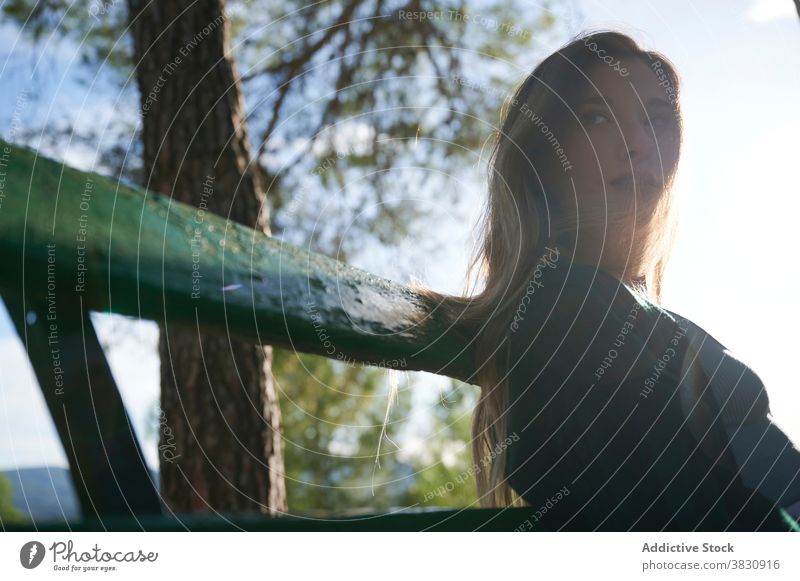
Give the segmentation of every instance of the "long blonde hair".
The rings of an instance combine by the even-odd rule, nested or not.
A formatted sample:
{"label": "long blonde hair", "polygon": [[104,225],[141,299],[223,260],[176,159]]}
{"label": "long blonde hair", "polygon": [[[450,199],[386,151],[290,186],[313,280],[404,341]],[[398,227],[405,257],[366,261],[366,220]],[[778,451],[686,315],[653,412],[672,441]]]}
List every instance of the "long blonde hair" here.
{"label": "long blonde hair", "polygon": [[[682,130],[678,96],[679,80],[675,69],[663,55],[643,50],[632,38],[619,32],[603,31],[581,34],[540,63],[505,102],[501,111],[502,124],[494,133],[488,173],[488,195],[479,227],[479,240],[467,274],[467,286],[463,296],[444,295],[415,282],[414,289],[434,302],[454,325],[476,339],[476,383],[482,388],[472,421],[472,449],[480,506],[526,506],[526,502],[508,485],[505,475],[506,416],[508,395],[507,335],[511,319],[547,245],[557,244],[563,260],[574,259],[569,241],[577,232],[577,216],[563,213],[552,198],[546,198],[543,178],[549,173],[537,171],[536,167],[553,168],[563,163],[565,153],[553,139],[577,124],[572,108],[584,90],[591,89],[590,71],[610,64],[599,56],[599,50],[616,58],[641,59],[654,69],[657,65],[676,97],[674,101],[677,136],[675,161],[679,158]],[[660,303],[664,271],[674,242],[676,223],[672,187],[678,164],[664,169],[664,188],[652,196],[635,197],[630,207],[616,208],[590,219],[604,221],[628,252],[624,257],[608,255],[597,265],[652,302]],[[539,130],[523,112],[535,111],[547,125]],[[469,281],[474,276],[485,284],[478,294],[470,294]],[[587,218],[582,214],[580,219],[585,226]]]}

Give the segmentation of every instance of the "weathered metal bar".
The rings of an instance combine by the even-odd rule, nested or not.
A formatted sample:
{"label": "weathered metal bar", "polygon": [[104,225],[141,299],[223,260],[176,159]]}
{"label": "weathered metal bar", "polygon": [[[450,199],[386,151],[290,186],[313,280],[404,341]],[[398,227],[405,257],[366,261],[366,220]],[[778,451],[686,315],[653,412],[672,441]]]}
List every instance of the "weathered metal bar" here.
{"label": "weathered metal bar", "polygon": [[[365,362],[407,370],[423,370],[469,381],[474,380],[473,348],[469,339],[437,317],[436,308],[410,289],[318,254],[311,253],[204,211],[105,177],[76,170],[38,155],[35,151],[0,143],[5,160],[5,178],[0,198],[0,248],[7,260],[0,262],[0,289],[22,278],[23,263],[42,265],[47,259],[48,243],[60,249],[55,268],[71,279],[71,288],[81,297],[87,309],[112,312],[174,324],[202,325],[203,329],[349,361]],[[46,288],[27,284],[24,295],[30,300],[45,298]],[[424,327],[414,323],[419,314],[427,317]],[[212,186],[204,195],[215,196]]]}
{"label": "weathered metal bar", "polygon": [[[69,293],[54,293],[50,301],[24,301],[21,294],[6,290],[2,296],[19,335],[24,343],[43,395],[61,440],[70,465],[74,487],[82,508],[84,518],[160,514],[161,503],[106,359],[88,315],[78,300],[68,300]],[[49,284],[56,288],[58,283],[53,279]]]}

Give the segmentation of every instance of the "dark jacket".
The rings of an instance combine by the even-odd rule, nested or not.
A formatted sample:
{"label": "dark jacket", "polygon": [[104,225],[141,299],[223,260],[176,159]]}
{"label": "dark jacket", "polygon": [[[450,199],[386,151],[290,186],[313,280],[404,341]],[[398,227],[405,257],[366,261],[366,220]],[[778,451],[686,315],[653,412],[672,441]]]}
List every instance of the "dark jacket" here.
{"label": "dark jacket", "polygon": [[564,261],[541,270],[527,290],[508,335],[507,356],[509,375],[507,474],[510,484],[529,504],[539,530],[599,530],[684,531],[701,530],[797,530],[797,523],[773,500],[744,483],[719,402],[702,365],[691,365],[697,348],[698,329],[692,323],[645,300],[610,275],[594,267]]}

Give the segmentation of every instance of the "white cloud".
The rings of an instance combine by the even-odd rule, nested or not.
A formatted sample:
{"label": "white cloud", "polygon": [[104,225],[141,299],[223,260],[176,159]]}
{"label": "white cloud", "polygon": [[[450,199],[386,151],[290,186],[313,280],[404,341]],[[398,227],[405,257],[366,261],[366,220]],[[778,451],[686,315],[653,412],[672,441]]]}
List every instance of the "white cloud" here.
{"label": "white cloud", "polygon": [[747,11],[745,15],[748,21],[759,23],[763,23],[781,19],[792,18],[797,18],[798,16],[795,6],[790,0],[756,0]]}

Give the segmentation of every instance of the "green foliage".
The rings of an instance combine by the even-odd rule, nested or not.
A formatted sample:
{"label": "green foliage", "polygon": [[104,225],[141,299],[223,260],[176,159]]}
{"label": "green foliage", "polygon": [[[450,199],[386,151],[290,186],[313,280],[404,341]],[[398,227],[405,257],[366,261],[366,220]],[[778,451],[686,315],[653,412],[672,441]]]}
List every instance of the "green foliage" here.
{"label": "green foliage", "polygon": [[[392,504],[390,478],[398,467],[389,441],[396,441],[401,422],[389,419],[380,456],[377,449],[388,400],[387,370],[348,365],[315,356],[274,349],[273,368],[282,411],[287,493],[290,510],[297,512],[320,510],[336,511],[369,506],[385,509]],[[405,393],[399,393],[393,412],[393,418],[408,416],[408,400]],[[377,470],[376,456],[382,468]],[[373,485],[377,492],[372,497]]]}
{"label": "green foliage", "polygon": [[470,386],[454,387],[433,409],[422,411],[422,428],[413,429],[410,416],[412,394],[426,388],[423,374],[401,374],[397,397],[389,415],[385,434],[381,435],[390,394],[389,371],[381,368],[354,366],[316,356],[274,349],[273,369],[282,409],[287,493],[291,512],[338,513],[357,510],[382,510],[412,506],[465,506],[476,499],[474,483],[466,480],[444,494],[434,495],[435,490],[442,484],[455,481],[470,462],[468,445],[473,400]]}
{"label": "green foliage", "polygon": [[416,479],[406,494],[406,505],[417,504],[422,507],[429,508],[434,506],[455,508],[468,506],[477,507],[477,494],[474,475],[476,470],[471,451],[471,433],[472,413],[480,390],[475,386],[452,380],[449,391],[440,394],[440,401],[429,410],[432,418],[432,427],[426,435],[425,453],[415,459]]}
{"label": "green foliage", "polygon": [[[405,202],[409,193],[433,192],[458,200],[458,189],[445,185],[476,163],[476,154],[492,131],[503,97],[524,75],[536,52],[531,48],[556,26],[548,2],[535,7],[522,0],[445,0],[367,0],[323,1],[312,5],[299,1],[238,0],[227,3],[235,53],[241,73],[255,158],[268,177],[273,234],[347,261],[372,244],[385,244],[413,235],[410,224],[438,219]],[[33,41],[50,42],[50,36],[74,43],[86,70],[85,82],[112,81],[122,104],[135,85],[125,3],[99,0],[81,4],[57,0],[9,0],[0,9]],[[73,127],[72,141],[94,142],[106,168],[132,181],[142,179],[139,148],[130,149],[130,134],[137,130],[134,110],[113,119],[112,127]],[[313,234],[304,223],[317,221],[307,211],[320,208],[334,197],[341,199],[342,223],[351,223],[344,240],[333,223],[318,223]],[[350,220],[372,204],[380,210],[366,223]],[[418,19],[402,15],[435,10],[438,18]],[[302,190],[308,194],[292,212],[283,212]],[[330,158],[336,161],[324,171],[313,171]],[[38,133],[52,134],[58,128],[48,127]],[[422,169],[397,171],[398,167]]]}
{"label": "green foliage", "polygon": [[[123,83],[132,70],[130,47],[125,41],[125,32],[127,25],[127,14],[124,3],[113,0],[92,0],[88,2],[75,2],[64,0],[9,0],[0,5],[3,14],[20,25],[24,34],[36,42],[49,42],[52,35],[57,40],[68,39],[80,45],[79,59],[91,69],[97,69],[105,64],[110,65],[104,70],[118,75],[117,80]],[[93,81],[93,74],[83,80],[89,82]]]}
{"label": "green foliage", "polygon": [[16,509],[13,504],[13,491],[10,483],[7,477],[0,475],[0,523],[7,523],[21,522],[25,520],[21,512]]}

